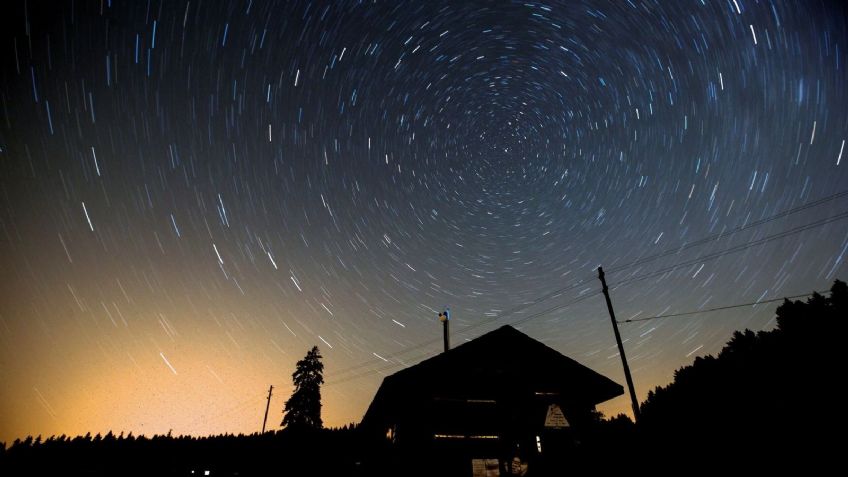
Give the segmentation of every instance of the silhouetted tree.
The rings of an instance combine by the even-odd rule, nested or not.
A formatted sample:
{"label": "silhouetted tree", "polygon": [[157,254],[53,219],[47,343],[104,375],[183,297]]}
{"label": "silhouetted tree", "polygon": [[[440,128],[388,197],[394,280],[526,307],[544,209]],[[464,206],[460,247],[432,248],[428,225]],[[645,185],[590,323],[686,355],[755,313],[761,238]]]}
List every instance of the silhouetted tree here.
{"label": "silhouetted tree", "polygon": [[307,354],[304,359],[297,362],[296,369],[292,376],[295,388],[290,398],[285,404],[285,415],[281,425],[290,429],[321,429],[323,425],[321,417],[321,402],[320,387],[323,382],[323,365],[318,347],[314,346]]}

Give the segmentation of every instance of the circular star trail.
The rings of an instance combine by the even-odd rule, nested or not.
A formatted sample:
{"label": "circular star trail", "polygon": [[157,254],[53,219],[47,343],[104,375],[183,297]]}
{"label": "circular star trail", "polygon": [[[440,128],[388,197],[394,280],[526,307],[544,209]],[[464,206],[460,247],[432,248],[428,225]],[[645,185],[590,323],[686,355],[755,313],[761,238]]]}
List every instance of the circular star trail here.
{"label": "circular star trail", "polygon": [[[271,423],[279,422],[295,362],[317,344],[325,358],[324,419],[329,426],[359,421],[383,376],[440,351],[438,312],[450,306],[454,344],[507,323],[620,383],[624,377],[595,269],[604,266],[619,320],[626,349],[640,398],[697,356],[717,352],[735,329],[769,329],[776,302],[658,319],[637,320],[825,290],[847,272],[848,95],[846,14],[839,2],[752,1],[398,2],[105,1],[3,3],[0,157],[0,437],[116,431],[185,433],[254,432],[260,428],[267,386],[275,384]],[[601,407],[608,414],[628,411],[624,396]]]}

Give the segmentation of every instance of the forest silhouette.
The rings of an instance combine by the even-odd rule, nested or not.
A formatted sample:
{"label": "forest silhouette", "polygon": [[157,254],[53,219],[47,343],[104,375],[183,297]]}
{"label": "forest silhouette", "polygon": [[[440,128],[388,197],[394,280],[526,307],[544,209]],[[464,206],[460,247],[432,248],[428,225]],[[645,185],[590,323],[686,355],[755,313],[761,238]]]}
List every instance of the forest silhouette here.
{"label": "forest silhouette", "polygon": [[[635,424],[622,414],[607,420],[599,418],[582,432],[577,447],[560,469],[547,475],[585,472],[644,471],[653,473],[759,471],[803,467],[806,473],[840,467],[841,431],[846,428],[841,391],[846,362],[844,344],[848,315],[848,285],[837,279],[827,296],[815,293],[805,302],[787,300],[776,310],[776,326],[771,331],[737,331],[717,356],[699,357],[675,373],[673,382],[650,392],[641,406],[641,420]],[[0,476],[33,475],[376,475],[389,472],[380,463],[384,445],[363,440],[358,428],[353,424],[336,429],[302,426],[260,434],[199,437],[163,435],[150,436],[118,435],[31,437],[0,445]],[[404,475],[416,475],[413,462]]]}
{"label": "forest silhouette", "polygon": [[770,331],[736,331],[718,356],[697,357],[692,365],[676,370],[673,383],[650,392],[641,407],[642,418],[637,430],[645,441],[671,455],[678,461],[707,461],[712,464],[745,465],[755,468],[779,468],[789,464],[802,464],[808,469],[837,462],[837,443],[843,440],[837,435],[845,428],[842,389],[846,369],[845,332],[848,325],[848,285],[838,280],[833,284],[828,298],[816,292],[805,302],[785,300],[776,312],[776,327]]}

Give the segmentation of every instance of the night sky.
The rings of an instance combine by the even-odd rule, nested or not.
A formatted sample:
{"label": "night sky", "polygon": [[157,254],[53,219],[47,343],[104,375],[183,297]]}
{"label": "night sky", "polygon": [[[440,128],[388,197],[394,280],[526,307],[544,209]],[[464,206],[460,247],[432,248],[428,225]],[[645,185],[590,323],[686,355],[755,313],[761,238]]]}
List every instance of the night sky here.
{"label": "night sky", "polygon": [[[316,344],[324,356],[323,418],[327,426],[359,421],[384,376],[441,351],[439,312],[450,305],[454,345],[507,323],[624,385],[623,373],[595,269],[604,266],[619,321],[682,313],[827,290],[835,278],[848,278],[848,73],[848,22],[842,2],[742,0],[507,2],[293,2],[184,0],[40,2],[2,1],[0,153],[0,440],[39,434],[106,432],[198,434],[260,431],[268,385],[275,385],[268,424],[279,425],[295,362]],[[736,329],[771,329],[776,302],[620,325],[639,397],[672,379],[674,369],[720,349]],[[600,407],[607,415],[630,411],[624,395]]]}

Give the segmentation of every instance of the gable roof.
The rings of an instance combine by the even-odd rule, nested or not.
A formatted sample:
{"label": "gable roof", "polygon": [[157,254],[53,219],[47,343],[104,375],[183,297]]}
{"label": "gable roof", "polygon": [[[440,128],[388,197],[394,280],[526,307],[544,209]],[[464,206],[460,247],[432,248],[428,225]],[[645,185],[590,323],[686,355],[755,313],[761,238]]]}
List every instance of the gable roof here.
{"label": "gable roof", "polygon": [[510,387],[531,392],[557,393],[565,399],[591,406],[623,394],[623,387],[510,326],[506,325],[448,351],[437,355],[385,378],[363,419],[363,423],[375,418],[377,414],[393,414],[400,404],[432,396],[444,397],[489,399],[509,392]]}

